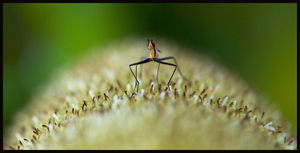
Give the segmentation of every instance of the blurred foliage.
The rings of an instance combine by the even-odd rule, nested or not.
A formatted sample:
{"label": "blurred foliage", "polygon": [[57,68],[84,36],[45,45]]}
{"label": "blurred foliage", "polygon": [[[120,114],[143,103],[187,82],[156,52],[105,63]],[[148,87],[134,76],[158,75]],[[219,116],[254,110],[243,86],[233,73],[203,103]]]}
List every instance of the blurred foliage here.
{"label": "blurred foliage", "polygon": [[28,102],[38,87],[46,83],[57,68],[82,56],[90,49],[96,45],[104,46],[115,39],[119,40],[129,36],[146,37],[151,38],[158,35],[157,40],[161,38],[168,38],[199,51],[199,54],[203,53],[208,54],[219,63],[233,70],[254,89],[267,97],[282,110],[283,116],[291,122],[294,130],[298,127],[296,122],[297,114],[297,93],[297,73],[296,67],[297,56],[297,4],[171,4],[15,4],[3,3],[3,124],[4,128],[10,124],[14,114]]}

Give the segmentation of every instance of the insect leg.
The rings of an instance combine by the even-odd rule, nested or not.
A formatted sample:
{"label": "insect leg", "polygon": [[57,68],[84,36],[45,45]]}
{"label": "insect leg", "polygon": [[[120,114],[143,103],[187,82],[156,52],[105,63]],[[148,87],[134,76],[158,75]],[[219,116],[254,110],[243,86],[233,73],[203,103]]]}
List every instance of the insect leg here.
{"label": "insect leg", "polygon": [[159,89],[158,74],[159,72],[160,63],[158,61],[158,68],[157,73],[157,77],[156,77],[158,89]]}
{"label": "insect leg", "polygon": [[185,78],[179,68],[179,66],[176,60],[173,56],[169,56],[171,57],[160,58],[160,60],[163,60],[174,59],[174,61],[182,78],[185,80],[188,80],[189,81],[186,77]]}
{"label": "insect leg", "polygon": [[132,72],[131,66],[138,65],[150,62],[152,60],[150,59],[146,59],[146,60],[139,62],[131,64],[129,66],[131,72],[135,78],[137,84],[135,86],[133,90],[133,93],[136,87],[137,86],[138,86],[137,89],[138,92],[139,83],[137,79],[136,75],[134,75],[133,70]]}
{"label": "insect leg", "polygon": [[169,85],[172,78],[177,68],[177,65],[170,63],[163,62],[159,59],[158,58],[154,58],[153,60],[158,63],[160,64],[171,65],[169,66],[174,66],[175,68],[171,76],[171,77],[168,82],[168,86],[170,93],[171,91]]}

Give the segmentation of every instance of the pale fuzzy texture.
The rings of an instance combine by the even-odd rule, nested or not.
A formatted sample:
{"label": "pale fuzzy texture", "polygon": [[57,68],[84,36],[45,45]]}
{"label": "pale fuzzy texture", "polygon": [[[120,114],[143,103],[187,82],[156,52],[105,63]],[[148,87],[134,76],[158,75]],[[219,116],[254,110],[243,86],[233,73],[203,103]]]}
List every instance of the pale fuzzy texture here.
{"label": "pale fuzzy texture", "polygon": [[[291,134],[288,124],[282,119],[279,111],[265,103],[267,102],[247,87],[246,83],[241,80],[223,67],[218,66],[204,56],[195,55],[178,46],[166,41],[155,42],[157,47],[161,50],[161,57],[174,56],[177,60],[182,73],[192,82],[184,81],[177,71],[171,81],[177,83],[172,88],[172,94],[167,94],[164,90],[174,68],[170,66],[160,65],[160,71],[159,80],[162,85],[162,92],[158,92],[156,79],[157,63],[152,62],[143,65],[143,77],[138,77],[140,84],[139,93],[130,98],[135,81],[127,65],[140,61],[140,56],[147,56],[146,42],[130,39],[111,44],[111,46],[104,48],[102,53],[96,53],[100,49],[95,49],[95,53],[84,60],[63,69],[60,75],[34,97],[33,102],[16,116],[16,119],[3,140],[4,149],[27,149],[293,149],[297,148],[295,134]],[[172,59],[165,61],[173,63]],[[261,118],[263,111],[265,115]],[[153,84],[153,91],[150,91]],[[140,70],[138,65],[138,75]],[[202,92],[206,87],[206,92]],[[135,65],[133,69],[135,73]]]}

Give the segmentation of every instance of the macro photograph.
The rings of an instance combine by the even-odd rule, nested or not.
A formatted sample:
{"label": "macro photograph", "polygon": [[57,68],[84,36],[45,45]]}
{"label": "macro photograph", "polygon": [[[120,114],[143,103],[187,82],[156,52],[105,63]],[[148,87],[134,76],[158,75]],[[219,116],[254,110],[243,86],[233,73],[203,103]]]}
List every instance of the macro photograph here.
{"label": "macro photograph", "polygon": [[297,150],[297,3],[292,3],[3,3],[3,150]]}

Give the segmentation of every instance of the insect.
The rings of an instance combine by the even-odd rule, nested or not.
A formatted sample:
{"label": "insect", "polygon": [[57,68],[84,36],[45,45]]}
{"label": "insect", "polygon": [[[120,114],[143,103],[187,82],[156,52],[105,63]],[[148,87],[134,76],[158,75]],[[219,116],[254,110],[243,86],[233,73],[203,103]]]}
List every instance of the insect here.
{"label": "insect", "polygon": [[[183,76],[181,71],[180,70],[176,60],[173,56],[161,58],[158,58],[160,54],[160,52],[156,47],[154,42],[152,38],[150,42],[147,38],[148,43],[147,44],[148,51],[149,57],[150,58],[143,57],[142,55],[141,59],[142,61],[135,63],[129,65],[130,70],[134,77],[136,81],[135,88],[134,86],[133,93],[135,89],[137,86],[137,93],[138,91],[139,86],[139,82],[137,79],[137,65],[141,65],[153,61],[158,63],[157,77],[156,78],[158,86],[159,88],[158,76],[160,64],[162,64],[172,66],[174,67],[174,70],[168,82],[168,88],[171,93],[171,91],[169,85],[172,78],[177,68],[182,78],[186,79],[184,80],[188,80]],[[175,64],[164,62],[162,61],[172,59],[174,60]],[[131,68],[131,66],[136,66],[136,74],[134,74]]]}

